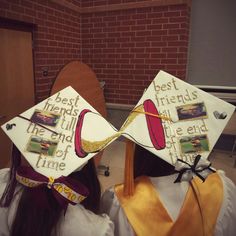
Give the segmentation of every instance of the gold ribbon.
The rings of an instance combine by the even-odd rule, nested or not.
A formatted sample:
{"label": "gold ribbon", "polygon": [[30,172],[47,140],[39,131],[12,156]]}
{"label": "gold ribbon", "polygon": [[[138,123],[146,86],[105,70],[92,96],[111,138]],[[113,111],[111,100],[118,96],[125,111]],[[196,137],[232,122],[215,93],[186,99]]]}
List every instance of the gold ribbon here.
{"label": "gold ribbon", "polygon": [[[115,188],[115,192],[126,215],[135,232],[139,236],[148,236],[152,235],[165,236],[174,236],[178,235],[185,236],[212,236],[214,233],[215,226],[222,202],[223,198],[223,187],[222,182],[217,173],[210,174],[204,183],[198,178],[194,178],[192,181],[193,191],[191,184],[188,190],[183,204],[178,217],[176,221],[173,221],[166,210],[161,201],[158,193],[148,177],[143,176],[136,179],[135,183],[134,194],[131,196],[125,196],[123,191],[124,185],[117,185]],[[201,209],[199,209],[196,197],[201,204]],[[197,188],[197,197],[194,192]],[[203,215],[204,222],[203,223],[201,212]]]}
{"label": "gold ribbon", "polygon": [[[45,185],[50,189],[52,189],[52,191],[56,191],[60,195],[56,194],[55,196],[58,200],[58,196],[59,196],[69,203],[73,204],[74,205],[79,203],[85,199],[88,194],[87,188],[86,188],[81,184],[77,182],[75,186],[70,181],[68,177],[61,177],[57,179],[52,178],[54,177],[49,177],[48,179],[40,174],[32,170],[29,171],[29,168],[26,169],[26,167],[21,167],[21,169],[20,169],[22,173],[16,172],[16,180],[24,186],[32,188],[37,187],[41,185]],[[28,176],[32,175],[35,177],[30,177]],[[26,170],[25,172],[23,171]]]}

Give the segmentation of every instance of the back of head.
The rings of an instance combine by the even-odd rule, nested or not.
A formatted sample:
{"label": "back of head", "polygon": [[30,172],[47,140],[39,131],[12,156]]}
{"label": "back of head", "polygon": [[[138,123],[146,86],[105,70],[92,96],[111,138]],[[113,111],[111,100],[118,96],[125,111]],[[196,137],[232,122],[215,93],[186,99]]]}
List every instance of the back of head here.
{"label": "back of head", "polygon": [[135,146],[134,161],[134,175],[135,179],[136,177],[144,175],[152,177],[164,176],[169,175],[175,173],[175,167],[170,164],[152,153],[142,147],[138,145]]}
{"label": "back of head", "polygon": [[[13,148],[12,165],[8,184],[0,200],[0,206],[6,208],[11,207],[11,202],[17,203],[17,208],[10,231],[12,235],[32,235],[36,236],[47,235],[53,235],[57,225],[63,217],[69,203],[73,205],[79,204],[96,213],[98,212],[101,191],[93,159],[91,159],[103,146],[104,131],[107,136],[111,132],[116,132],[104,118],[85,100],[70,85],[41,102],[18,115],[1,126],[3,130],[9,137],[14,144]],[[88,128],[93,124],[97,125],[97,121],[105,127],[102,131],[100,136],[93,130],[98,127]],[[101,140],[102,145],[94,145],[94,136],[99,136]],[[29,164],[25,166],[21,161],[21,154]],[[19,202],[15,200],[14,195],[19,192]]]}
{"label": "back of head", "polygon": [[85,208],[95,213],[99,212],[100,201],[101,193],[101,188],[100,183],[97,176],[97,173],[94,161],[94,159],[90,159],[88,162],[80,171],[74,172],[69,176],[73,178],[80,181],[82,184],[86,186],[89,192],[89,194],[81,203]]}
{"label": "back of head", "polygon": [[[47,188],[46,186],[41,186],[33,188],[22,186],[22,191],[10,231],[10,236],[16,236],[20,235],[31,236],[31,235],[38,236],[44,235],[45,236],[57,235],[57,230],[61,217],[63,217],[65,212],[62,206],[57,201],[52,193],[52,190]],[[81,202],[84,207],[92,212],[97,213],[99,209],[101,191],[93,159],[90,159],[86,165],[79,171],[71,173],[69,177],[80,182],[87,187],[89,194],[86,199]],[[14,194],[16,187],[16,170],[21,164],[21,154],[13,144],[12,167],[11,165],[9,180],[4,192],[0,200],[0,207],[10,207],[12,202],[14,199]]]}

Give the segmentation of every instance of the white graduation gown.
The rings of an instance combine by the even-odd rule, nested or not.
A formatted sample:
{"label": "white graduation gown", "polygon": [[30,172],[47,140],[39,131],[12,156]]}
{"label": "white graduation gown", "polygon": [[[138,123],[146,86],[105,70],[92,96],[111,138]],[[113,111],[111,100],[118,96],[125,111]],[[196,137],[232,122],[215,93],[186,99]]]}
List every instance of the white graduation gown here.
{"label": "white graduation gown", "polygon": [[[220,212],[218,216],[217,221],[215,228],[214,236],[236,236],[236,188],[234,184],[230,179],[225,176],[223,171],[218,171],[223,183],[223,194],[224,196]],[[167,211],[174,221],[178,216],[184,200],[189,184],[188,182],[174,183],[174,181],[177,177],[177,173],[172,175],[163,177],[150,177],[151,182],[158,190],[161,200]],[[114,188],[112,187],[104,192],[102,199],[101,208],[104,213],[108,214],[115,225],[115,236],[134,236],[135,234],[125,215],[125,214],[114,192]]]}
{"label": "white graduation gown", "polygon": [[[82,205],[78,204],[73,206],[74,205],[69,204],[66,213],[65,218],[61,220],[60,228],[59,231],[61,236],[75,236],[79,235],[88,236],[110,236],[114,235],[114,225],[113,223],[106,214],[97,215],[90,211],[85,209]],[[0,208],[0,236],[10,236],[9,230],[12,224],[17,207],[20,194],[17,194],[9,208]],[[0,197],[1,197],[6,185],[8,177],[9,169],[0,169]]]}

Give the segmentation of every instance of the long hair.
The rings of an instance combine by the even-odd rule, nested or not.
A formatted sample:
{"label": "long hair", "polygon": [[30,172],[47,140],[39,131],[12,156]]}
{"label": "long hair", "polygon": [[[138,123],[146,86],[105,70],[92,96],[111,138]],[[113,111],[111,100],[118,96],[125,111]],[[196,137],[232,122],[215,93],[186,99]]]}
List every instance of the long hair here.
{"label": "long hair", "polygon": [[[17,236],[21,235],[28,236],[48,236],[57,235],[57,227],[64,214],[64,210],[61,206],[55,199],[50,189],[46,187],[38,187],[34,188],[22,187],[22,193],[20,197],[16,213],[10,232],[10,236]],[[83,169],[70,175],[74,179],[79,181],[87,187],[90,195],[83,201],[81,203],[85,208],[96,213],[98,212],[101,193],[99,181],[97,177],[96,170],[93,159],[90,159]],[[20,153],[15,146],[14,151],[13,160],[19,160],[12,164],[10,176],[8,183],[2,196],[0,202],[0,207],[9,207],[13,199],[16,185],[16,178],[15,180],[16,169],[20,164]]]}
{"label": "long hair", "polygon": [[17,168],[20,166],[21,162],[21,154],[20,152],[14,144],[13,143],[12,150],[12,157],[10,170],[8,182],[2,196],[0,200],[0,207],[9,207],[11,202],[12,201],[15,190],[17,183],[16,176],[15,178]]}
{"label": "long hair", "polygon": [[164,176],[169,175],[175,173],[175,167],[160,158],[142,147],[138,145],[135,145],[134,160],[134,178],[138,177],[143,175],[153,177]]}

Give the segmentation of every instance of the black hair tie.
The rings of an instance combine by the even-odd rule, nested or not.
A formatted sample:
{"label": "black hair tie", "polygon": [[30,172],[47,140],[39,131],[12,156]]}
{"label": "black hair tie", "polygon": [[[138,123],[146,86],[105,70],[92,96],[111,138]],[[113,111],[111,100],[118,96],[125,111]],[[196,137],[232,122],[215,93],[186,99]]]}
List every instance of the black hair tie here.
{"label": "black hair tie", "polygon": [[174,183],[181,182],[183,174],[186,172],[191,172],[197,176],[198,176],[204,183],[205,179],[200,173],[207,169],[213,172],[215,172],[215,170],[211,168],[211,164],[209,161],[209,165],[207,162],[203,164],[199,165],[200,164],[199,162],[201,158],[201,155],[197,155],[195,158],[194,163],[192,165],[180,159],[178,159],[176,160],[185,164],[182,169],[178,170],[175,171],[178,173],[179,173]]}

